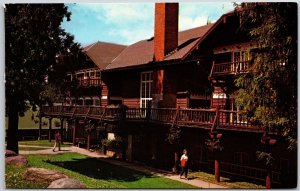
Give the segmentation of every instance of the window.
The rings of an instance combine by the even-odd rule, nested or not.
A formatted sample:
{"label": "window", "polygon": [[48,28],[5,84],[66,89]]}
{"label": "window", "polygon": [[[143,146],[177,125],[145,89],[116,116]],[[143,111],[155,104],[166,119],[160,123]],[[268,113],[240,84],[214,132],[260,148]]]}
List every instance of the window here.
{"label": "window", "polygon": [[140,107],[143,108],[147,108],[148,105],[152,99],[152,81],[153,83],[152,75],[152,71],[147,71],[149,72],[142,72],[141,74],[141,78],[140,95]]}
{"label": "window", "polygon": [[94,105],[96,106],[100,106],[100,100],[98,99],[94,99]]}
{"label": "window", "polygon": [[234,52],[233,56],[233,60],[235,68],[231,68],[236,72],[243,72],[247,70],[249,66],[248,60],[249,62],[250,58],[250,54],[249,50],[245,50],[241,51],[238,51]]}
{"label": "window", "polygon": [[89,105],[87,106],[92,105],[93,105],[93,100],[91,99],[85,99],[85,105]]}
{"label": "window", "polygon": [[78,101],[77,99],[77,105],[83,105],[83,99],[79,99]]}
{"label": "window", "polygon": [[101,74],[100,71],[97,71],[96,73],[96,77],[100,78]]}

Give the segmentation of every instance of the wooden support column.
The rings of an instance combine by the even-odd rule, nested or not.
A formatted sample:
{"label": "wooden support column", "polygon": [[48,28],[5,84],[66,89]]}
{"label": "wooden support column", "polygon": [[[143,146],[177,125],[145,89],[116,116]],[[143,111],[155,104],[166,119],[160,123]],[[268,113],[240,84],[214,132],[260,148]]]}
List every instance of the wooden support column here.
{"label": "wooden support column", "polygon": [[87,130],[87,150],[91,149],[90,148],[90,138],[91,130],[89,127]]}
{"label": "wooden support column", "polygon": [[63,130],[64,126],[63,128],[64,120],[64,118],[60,118],[61,125],[60,123],[60,125],[61,129],[60,127],[61,140],[61,144],[63,144],[64,138],[63,134]]}
{"label": "wooden support column", "polygon": [[76,142],[76,130],[78,123],[79,122],[75,119],[73,122],[73,129],[72,133],[73,139],[73,146],[75,146]]}
{"label": "wooden support column", "polygon": [[219,172],[220,168],[220,162],[218,158],[216,158],[215,161],[215,166],[214,164],[215,168],[215,180],[218,182],[220,182],[220,170]]}
{"label": "wooden support column", "polygon": [[[271,156],[272,150],[272,146],[274,146],[276,144],[277,140],[275,139],[273,139],[269,136],[267,131],[265,131],[261,139],[261,143],[265,145],[266,150],[265,152],[270,154]],[[271,159],[268,164],[266,160],[266,168],[267,172],[266,179],[266,188],[270,189],[271,187],[272,189],[272,165],[273,161]]]}
{"label": "wooden support column", "polygon": [[266,188],[268,189],[272,188],[271,181],[272,181],[271,177],[272,171],[270,167],[267,169],[266,184]]}
{"label": "wooden support column", "polygon": [[38,140],[41,140],[41,136],[42,124],[42,118],[43,117],[39,116],[39,131]]}
{"label": "wooden support column", "polygon": [[52,118],[49,118],[49,126],[48,137],[50,143],[51,141],[52,127]]}

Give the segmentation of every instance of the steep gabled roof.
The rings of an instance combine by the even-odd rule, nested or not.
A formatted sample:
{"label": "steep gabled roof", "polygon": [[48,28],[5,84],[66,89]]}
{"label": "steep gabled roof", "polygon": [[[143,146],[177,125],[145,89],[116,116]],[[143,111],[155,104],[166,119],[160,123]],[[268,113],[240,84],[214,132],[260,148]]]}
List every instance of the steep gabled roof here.
{"label": "steep gabled roof", "polygon": [[[151,39],[145,40],[140,41],[129,46],[117,57],[106,67],[107,70],[121,68],[137,66],[142,65],[149,63],[153,61],[154,53],[154,41],[153,36]],[[170,60],[179,59],[183,57],[195,44],[197,40],[203,36],[213,25],[212,23],[207,25],[203,26],[183,31],[179,32],[178,37],[178,45],[177,49],[165,56],[165,60]]]}
{"label": "steep gabled roof", "polygon": [[92,61],[101,69],[105,69],[109,63],[110,64],[126,47],[127,46],[122,45],[104,42],[99,42],[99,41],[84,47],[82,51],[87,54]]}
{"label": "steep gabled roof", "polygon": [[221,23],[225,21],[227,17],[232,16],[238,12],[242,11],[241,9],[237,9],[235,10],[234,10],[222,15],[213,25],[213,26],[208,29],[210,30],[206,30],[208,31],[202,36],[204,37],[197,39],[193,44],[195,45],[191,46],[191,47],[182,58],[182,59],[186,58],[189,54],[201,44],[220,24]]}

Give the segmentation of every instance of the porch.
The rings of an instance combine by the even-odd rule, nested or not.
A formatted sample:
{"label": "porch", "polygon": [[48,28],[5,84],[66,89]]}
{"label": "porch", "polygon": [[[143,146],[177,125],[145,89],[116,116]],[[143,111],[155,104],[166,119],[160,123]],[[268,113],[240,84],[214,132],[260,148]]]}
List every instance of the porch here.
{"label": "porch", "polygon": [[237,111],[225,110],[220,110],[216,108],[208,109],[197,109],[163,108],[122,108],[105,106],[43,106],[40,111],[40,117],[65,118],[90,119],[95,119],[101,121],[118,121],[122,120],[127,121],[136,121],[157,123],[199,128],[210,128],[214,125],[218,129],[230,130],[263,132],[263,128],[250,122],[245,115]]}

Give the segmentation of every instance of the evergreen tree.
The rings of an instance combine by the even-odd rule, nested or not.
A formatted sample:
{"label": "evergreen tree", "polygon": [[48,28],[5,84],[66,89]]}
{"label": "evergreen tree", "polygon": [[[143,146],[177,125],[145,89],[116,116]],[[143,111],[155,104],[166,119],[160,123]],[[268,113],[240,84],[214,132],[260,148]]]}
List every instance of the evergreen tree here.
{"label": "evergreen tree", "polygon": [[258,48],[253,56],[253,71],[239,77],[236,81],[236,85],[240,88],[236,93],[236,104],[243,106],[244,110],[250,119],[258,123],[268,131],[272,129],[279,130],[287,139],[289,144],[288,149],[295,149],[297,142],[296,136],[297,124],[297,32],[297,3],[243,3],[237,6],[241,18],[241,26],[244,31],[248,33],[250,38],[257,42]]}

